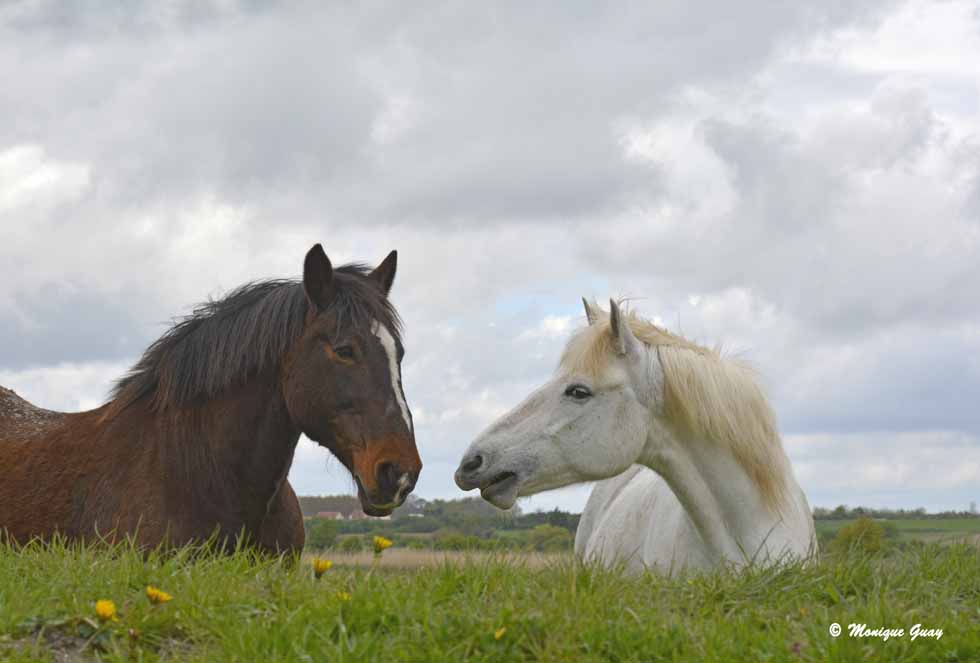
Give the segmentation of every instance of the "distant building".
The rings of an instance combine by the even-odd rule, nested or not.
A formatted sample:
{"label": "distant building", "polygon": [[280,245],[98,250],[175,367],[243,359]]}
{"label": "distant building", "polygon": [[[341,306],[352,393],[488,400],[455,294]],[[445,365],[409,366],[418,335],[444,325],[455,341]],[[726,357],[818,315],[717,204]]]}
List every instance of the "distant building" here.
{"label": "distant building", "polygon": [[342,513],[335,511],[320,511],[315,516],[316,518],[332,520],[344,520],[344,517]]}
{"label": "distant building", "polygon": [[367,516],[361,509],[356,509],[351,512],[349,516],[349,520],[362,520],[367,518]]}

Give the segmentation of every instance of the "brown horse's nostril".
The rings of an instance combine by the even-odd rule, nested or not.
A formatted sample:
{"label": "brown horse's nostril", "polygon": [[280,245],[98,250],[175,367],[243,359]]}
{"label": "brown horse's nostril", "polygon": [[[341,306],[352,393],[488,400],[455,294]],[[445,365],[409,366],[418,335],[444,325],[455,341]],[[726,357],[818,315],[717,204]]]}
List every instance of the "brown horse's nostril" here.
{"label": "brown horse's nostril", "polygon": [[382,462],[377,466],[376,473],[378,485],[385,493],[393,492],[398,481],[399,473],[395,464],[391,462]]}
{"label": "brown horse's nostril", "polygon": [[386,461],[378,464],[376,470],[377,483],[379,490],[379,495],[385,499],[395,503],[401,503],[414,488],[418,477],[418,472],[405,472],[397,463]]}
{"label": "brown horse's nostril", "polygon": [[483,459],[481,455],[476,455],[471,459],[465,462],[462,466],[463,471],[467,473],[471,473],[479,469],[483,463]]}
{"label": "brown horse's nostril", "polygon": [[399,477],[398,488],[395,495],[395,502],[401,502],[413,491],[417,481],[408,473],[404,473]]}

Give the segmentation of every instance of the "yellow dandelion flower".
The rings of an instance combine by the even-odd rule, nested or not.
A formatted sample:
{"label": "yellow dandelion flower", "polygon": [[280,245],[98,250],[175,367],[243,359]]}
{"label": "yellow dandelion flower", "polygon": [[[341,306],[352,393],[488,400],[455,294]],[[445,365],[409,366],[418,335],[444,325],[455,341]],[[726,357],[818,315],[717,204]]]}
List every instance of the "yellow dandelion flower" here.
{"label": "yellow dandelion flower", "polygon": [[331,560],[326,560],[318,557],[313,559],[312,564],[315,576],[318,579],[328,570],[332,567],[333,564]]}
{"label": "yellow dandelion flower", "polygon": [[97,601],[95,605],[95,611],[100,620],[105,621],[118,621],[117,611],[114,602],[110,600],[103,599]]}
{"label": "yellow dandelion flower", "polygon": [[373,541],[375,555],[379,555],[385,550],[393,545],[393,541],[390,540],[382,536],[374,536]]}
{"label": "yellow dandelion flower", "polygon": [[345,602],[350,601],[352,597],[351,594],[345,591],[338,591],[336,595],[338,599]]}
{"label": "yellow dandelion flower", "polygon": [[494,636],[495,640],[500,640],[505,634],[507,630],[506,627],[501,627],[494,632]]}
{"label": "yellow dandelion flower", "polygon": [[169,594],[153,586],[146,586],[146,595],[151,603],[156,604],[165,603],[171,601],[173,597]]}

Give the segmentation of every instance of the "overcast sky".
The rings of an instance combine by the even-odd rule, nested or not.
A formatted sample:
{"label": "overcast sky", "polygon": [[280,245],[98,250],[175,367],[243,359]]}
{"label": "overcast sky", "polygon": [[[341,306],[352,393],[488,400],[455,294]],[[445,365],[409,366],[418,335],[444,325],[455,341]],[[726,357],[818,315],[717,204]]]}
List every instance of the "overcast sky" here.
{"label": "overcast sky", "polygon": [[[49,1],[0,2],[0,382],[43,407],[72,411],[94,407],[172,317],[249,279],[299,275],[305,250],[321,241],[333,262],[380,261],[391,248],[400,251],[393,300],[406,321],[404,382],[425,467],[416,493],[426,498],[462,496],[451,479],[461,454],[481,429],[551,375],[569,331],[584,323],[579,297],[629,296],[642,313],[700,342],[721,344],[757,365],[773,402],[796,474],[814,506],[863,505],[963,509],[980,497],[980,7],[976,2],[641,2],[600,9],[606,3],[271,3],[259,2],[113,3]],[[304,438],[289,478],[301,495],[352,491],[341,465]],[[523,508],[583,508],[588,486],[547,493],[523,502]]]}

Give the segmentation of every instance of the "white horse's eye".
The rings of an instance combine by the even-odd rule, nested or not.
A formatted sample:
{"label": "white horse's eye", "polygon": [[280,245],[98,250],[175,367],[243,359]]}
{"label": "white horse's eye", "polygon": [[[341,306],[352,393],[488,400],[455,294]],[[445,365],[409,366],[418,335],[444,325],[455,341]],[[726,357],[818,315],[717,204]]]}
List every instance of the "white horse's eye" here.
{"label": "white horse's eye", "polygon": [[592,396],[592,391],[585,386],[577,384],[573,384],[566,388],[565,395],[579,401],[584,401]]}

